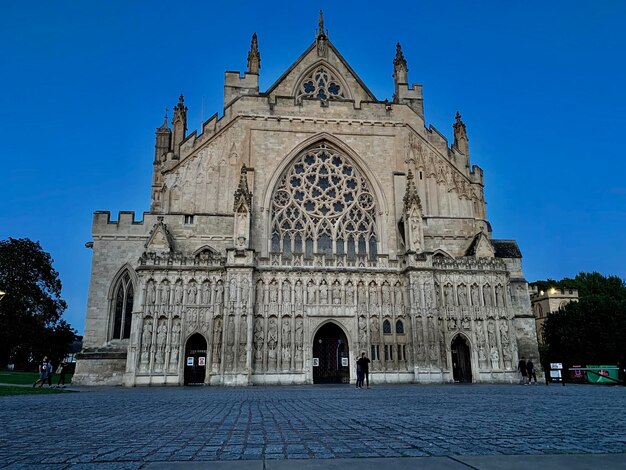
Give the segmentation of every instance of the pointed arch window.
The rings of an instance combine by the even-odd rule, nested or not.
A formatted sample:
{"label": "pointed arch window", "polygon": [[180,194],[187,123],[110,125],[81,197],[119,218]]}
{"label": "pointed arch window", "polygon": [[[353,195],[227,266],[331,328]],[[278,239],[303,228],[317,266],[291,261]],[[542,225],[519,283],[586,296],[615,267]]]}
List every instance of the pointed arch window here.
{"label": "pointed arch window", "polygon": [[404,326],[402,321],[401,320],[397,320],[396,323],[396,333],[399,334],[404,334]]}
{"label": "pointed arch window", "polygon": [[390,334],[392,333],[391,328],[391,324],[389,320],[384,320],[383,325],[383,333],[386,334]]}
{"label": "pointed arch window", "polygon": [[358,255],[365,255],[373,259],[377,256],[376,204],[374,196],[367,181],[341,152],[327,143],[321,143],[300,154],[283,174],[272,195],[271,252],[280,252],[286,255],[302,253],[308,258],[314,253],[347,255],[348,259],[353,259]]}
{"label": "pointed arch window", "polygon": [[129,273],[125,272],[123,276],[119,280],[114,291],[113,304],[113,330],[112,339],[125,339],[130,337],[132,314],[134,295],[134,288]]}

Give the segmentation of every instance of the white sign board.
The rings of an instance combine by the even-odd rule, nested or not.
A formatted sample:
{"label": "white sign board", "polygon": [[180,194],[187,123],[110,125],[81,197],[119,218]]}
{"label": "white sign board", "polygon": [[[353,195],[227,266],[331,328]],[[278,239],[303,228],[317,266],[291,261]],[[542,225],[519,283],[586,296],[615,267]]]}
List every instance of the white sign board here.
{"label": "white sign board", "polygon": [[187,357],[187,361],[186,362],[187,366],[193,366],[194,364],[194,357]]}
{"label": "white sign board", "polygon": [[342,358],[341,362],[343,367],[347,367],[348,365],[348,358],[344,358],[346,357]]}
{"label": "white sign board", "polygon": [[319,358],[314,358],[312,359],[313,367],[318,367],[319,365]]}
{"label": "white sign board", "polygon": [[205,364],[206,358],[204,356],[200,356],[198,359],[198,365],[201,366],[205,366]]}
{"label": "white sign board", "polygon": [[551,370],[550,373],[550,377],[553,378],[561,378],[561,371],[559,370]]}
{"label": "white sign board", "polygon": [[562,363],[550,363],[550,369],[563,369]]}

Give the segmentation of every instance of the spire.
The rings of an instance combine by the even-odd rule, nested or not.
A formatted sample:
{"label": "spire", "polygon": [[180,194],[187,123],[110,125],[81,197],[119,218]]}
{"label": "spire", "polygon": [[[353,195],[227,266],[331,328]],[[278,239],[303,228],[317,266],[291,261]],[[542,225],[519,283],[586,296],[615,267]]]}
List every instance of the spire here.
{"label": "spire", "polygon": [[393,77],[396,84],[404,84],[408,83],[408,70],[407,63],[402,51],[399,41],[396,46],[396,55],[393,61],[394,68],[394,72]]}
{"label": "spire", "polygon": [[249,191],[247,179],[247,167],[243,163],[241,170],[240,178],[237,190],[235,191],[234,198],[234,212],[249,212],[251,207],[252,199],[252,193]]}
{"label": "spire", "polygon": [[169,131],[169,126],[167,121],[168,119],[168,111],[166,107],[165,110],[164,120],[162,124],[157,130],[158,131],[163,131],[161,132]]}
{"label": "spire", "polygon": [[453,125],[454,133],[454,139],[453,148],[455,148],[461,153],[466,156],[469,156],[469,152],[468,139],[466,131],[466,126],[462,120],[459,112],[457,111],[455,117],[456,121]]}
{"label": "spire", "polygon": [[403,200],[405,213],[408,213],[410,208],[415,205],[419,208],[420,212],[422,211],[421,205],[421,201],[418,194],[414,181],[413,182],[414,177],[412,172],[409,168],[407,176],[407,184],[405,194]]}
{"label": "spire", "polygon": [[174,108],[174,115],[172,120],[173,130],[173,150],[175,155],[178,155],[178,147],[185,137],[187,128],[187,112],[188,108],[184,105],[184,97],[181,93],[178,103]]}
{"label": "spire", "polygon": [[317,37],[324,36],[325,34],[324,25],[324,21],[323,12],[324,11],[320,10],[318,22],[318,26]]}
{"label": "spire", "polygon": [[323,13],[321,9],[319,17],[316,41],[318,57],[327,57],[327,44],[328,42],[327,31],[324,30],[324,22]]}
{"label": "spire", "polygon": [[249,73],[259,73],[261,64],[261,58],[260,53],[258,49],[257,35],[255,31],[252,37],[250,50],[248,53],[247,65]]}

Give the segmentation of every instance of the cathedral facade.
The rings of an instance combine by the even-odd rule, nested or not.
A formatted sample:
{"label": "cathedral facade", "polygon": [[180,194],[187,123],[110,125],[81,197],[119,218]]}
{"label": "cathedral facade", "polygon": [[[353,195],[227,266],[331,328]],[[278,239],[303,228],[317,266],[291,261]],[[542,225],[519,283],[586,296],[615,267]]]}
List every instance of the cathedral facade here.
{"label": "cathedral facade", "polygon": [[156,131],[150,211],[137,221],[133,212],[121,212],[115,221],[107,211],[93,214],[93,258],[84,341],[73,382],[77,384],[169,385],[197,384],[224,385],[348,383],[356,381],[355,359],[365,350],[371,361],[370,376],[373,383],[514,382],[518,357],[538,357],[536,332],[519,248],[513,240],[493,240],[485,209],[483,170],[470,163],[466,126],[457,112],[452,146],[435,128],[425,126],[421,85],[409,85],[407,63],[398,43],[393,63],[394,99],[378,101],[330,41],[321,16],[315,41],[267,91],[259,91],[260,51],[254,34],[245,73],[225,73],[223,117],[212,116],[198,132],[187,134],[187,108],[181,95],[170,125],[166,120]]}

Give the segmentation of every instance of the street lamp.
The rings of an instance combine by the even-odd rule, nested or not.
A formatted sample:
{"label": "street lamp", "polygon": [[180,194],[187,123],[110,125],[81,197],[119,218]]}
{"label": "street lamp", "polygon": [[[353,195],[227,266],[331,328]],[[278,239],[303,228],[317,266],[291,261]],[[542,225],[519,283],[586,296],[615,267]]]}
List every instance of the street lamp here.
{"label": "street lamp", "polygon": [[0,290],[0,300],[2,300],[2,298],[7,294],[4,291]]}

